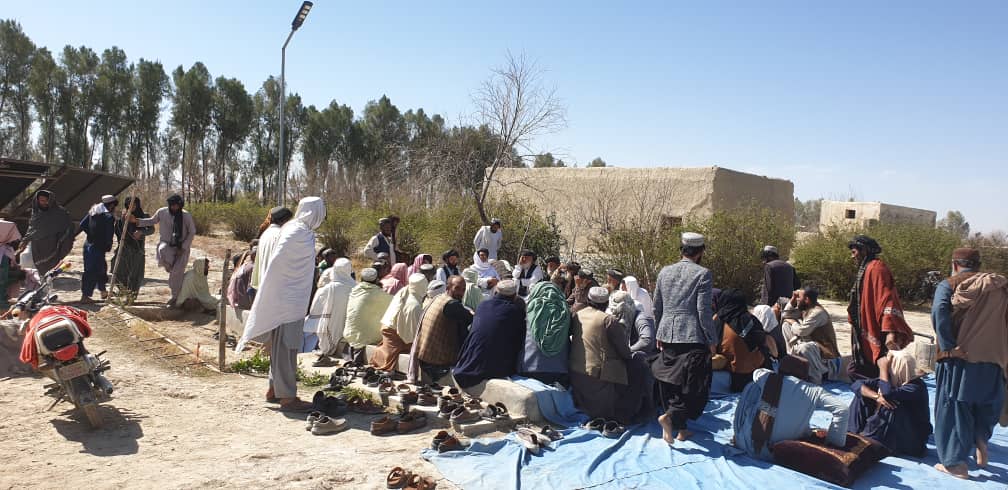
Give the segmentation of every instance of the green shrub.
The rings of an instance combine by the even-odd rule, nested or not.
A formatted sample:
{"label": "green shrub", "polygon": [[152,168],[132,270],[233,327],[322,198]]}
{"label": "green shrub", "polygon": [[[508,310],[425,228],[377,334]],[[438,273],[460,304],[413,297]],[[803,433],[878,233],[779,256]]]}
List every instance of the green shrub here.
{"label": "green shrub", "polygon": [[794,230],[790,221],[775,211],[750,205],[730,211],[718,212],[707,218],[686,218],[684,224],[660,229],[654,223],[638,223],[612,230],[592,240],[593,247],[606,267],[615,267],[636,276],[644,287],[652,291],[658,273],[662,267],[680,260],[680,234],[685,231],[699,232],[705,236],[707,245],[702,264],[713,272],[715,288],[733,287],[745,291],[753,298],[757,294],[763,277],[763,267],[759,257],[764,245],[774,244],[785,258],[788,254],[794,241]]}
{"label": "green shrub", "polygon": [[269,214],[270,208],[258,204],[249,200],[241,200],[234,203],[219,205],[224,221],[228,224],[236,240],[243,241],[250,241],[258,236],[260,226]]}
{"label": "green shrub", "polygon": [[209,235],[212,225],[223,221],[222,212],[226,205],[212,202],[205,202],[201,203],[187,203],[185,209],[192,215],[196,229],[197,235]]}
{"label": "green shrub", "polygon": [[874,224],[863,230],[853,230],[831,229],[800,244],[792,255],[793,262],[804,283],[815,285],[831,297],[846,298],[856,277],[857,268],[851,259],[847,244],[856,233],[864,233],[877,240],[882,248],[881,258],[892,271],[896,287],[901,297],[908,298],[917,294],[923,279],[930,270],[948,271],[952,250],[961,243],[959,237],[943,229],[927,226],[900,224]]}
{"label": "green shrub", "polygon": [[351,237],[349,236],[350,222],[350,216],[339,208],[331,207],[327,211],[326,219],[320,227],[318,231],[318,238],[321,243],[323,248],[329,248],[333,250],[340,256],[349,256],[352,249]]}
{"label": "green shrub", "polygon": [[270,362],[270,358],[259,349],[251,357],[230,363],[230,372],[245,374],[253,373],[264,374],[269,372]]}

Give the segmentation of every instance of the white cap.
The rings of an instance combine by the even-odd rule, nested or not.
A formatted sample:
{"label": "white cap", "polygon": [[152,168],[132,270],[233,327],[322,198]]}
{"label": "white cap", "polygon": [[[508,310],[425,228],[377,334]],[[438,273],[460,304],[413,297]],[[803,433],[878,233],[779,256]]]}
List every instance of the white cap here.
{"label": "white cap", "polygon": [[361,277],[362,281],[371,282],[375,282],[378,278],[378,270],[369,267],[362,270],[361,273]]}
{"label": "white cap", "polygon": [[445,292],[446,290],[446,285],[443,281],[439,280],[434,280],[429,283],[427,289],[427,293],[428,297],[434,297]]}
{"label": "white cap", "polygon": [[681,236],[681,241],[682,245],[692,247],[699,247],[705,245],[704,236],[698,233],[692,232],[684,232]]}
{"label": "white cap", "polygon": [[496,286],[496,290],[500,295],[507,296],[514,296],[517,291],[517,285],[515,281],[510,279],[506,279],[499,282]]}
{"label": "white cap", "polygon": [[604,287],[596,286],[589,289],[588,297],[589,301],[593,303],[600,304],[607,303],[609,298],[609,291]]}
{"label": "white cap", "polygon": [[766,245],[763,249],[764,252],[767,252],[776,254],[778,253],[778,249],[774,246],[770,245]]}
{"label": "white cap", "polygon": [[115,202],[118,200],[112,195],[103,195],[101,198],[101,202],[105,204],[109,204],[110,203]]}

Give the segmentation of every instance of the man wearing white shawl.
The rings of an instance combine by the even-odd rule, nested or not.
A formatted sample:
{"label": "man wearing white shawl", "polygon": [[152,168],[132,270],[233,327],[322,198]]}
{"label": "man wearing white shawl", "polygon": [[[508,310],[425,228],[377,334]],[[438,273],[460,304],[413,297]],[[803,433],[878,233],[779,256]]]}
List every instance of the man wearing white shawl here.
{"label": "man wearing white shawl", "polygon": [[302,347],[304,322],[312,287],[312,281],[305,278],[314,278],[315,258],[315,231],[324,221],[326,209],[320,197],[306,197],[300,201],[294,218],[283,226],[271,260],[265,269],[242,336],[237,345],[236,352],[241,352],[249,340],[268,333],[271,341],[270,388],[267,393],[267,401],[280,403],[281,410],[303,412],[311,409],[312,404],[298,399],[296,382],[297,352]]}
{"label": "man wearing white shawl", "polygon": [[291,219],[292,214],[288,208],[284,207],[273,207],[270,212],[270,225],[261,233],[259,237],[257,257],[253,271],[250,286],[251,289],[258,290],[260,285],[261,279],[267,266],[271,260],[280,236],[281,227]]}
{"label": "man wearing white shawl", "polygon": [[352,271],[352,263],[348,258],[340,257],[321,275],[326,279],[326,283],[318,289],[305,322],[305,329],[313,328],[318,335],[321,354],[319,358],[313,365],[317,367],[326,367],[334,364],[331,358],[340,356],[339,347],[343,338],[343,331],[345,326],[347,309],[350,293],[356,282],[351,275]]}
{"label": "man wearing white shawl", "polygon": [[642,352],[647,355],[657,352],[655,341],[655,324],[654,309],[650,293],[645,289],[640,287],[637,279],[633,276],[625,276],[622,282],[622,289],[626,291],[632,301],[637,312],[637,316],[634,322],[634,327],[630,333],[630,351],[635,352]]}
{"label": "man wearing white shawl", "polygon": [[399,354],[408,353],[416,335],[423,313],[423,302],[427,292],[428,283],[426,277],[418,272],[408,276],[408,285],[395,294],[381,321],[381,328],[382,342],[370,359],[370,363],[380,370],[389,371],[396,370]]}

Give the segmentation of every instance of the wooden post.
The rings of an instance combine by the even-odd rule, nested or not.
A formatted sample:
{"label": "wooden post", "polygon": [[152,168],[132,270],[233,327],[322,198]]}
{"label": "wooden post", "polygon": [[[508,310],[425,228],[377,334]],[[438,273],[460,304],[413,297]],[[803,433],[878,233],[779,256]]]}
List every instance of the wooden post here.
{"label": "wooden post", "polygon": [[228,271],[231,261],[231,257],[232,253],[230,248],[228,248],[223,263],[222,272],[221,293],[218,311],[218,322],[219,326],[218,333],[219,340],[218,351],[218,367],[221,372],[225,371],[227,342],[227,330],[226,326],[227,320],[227,310],[228,305],[227,292],[229,276]]}

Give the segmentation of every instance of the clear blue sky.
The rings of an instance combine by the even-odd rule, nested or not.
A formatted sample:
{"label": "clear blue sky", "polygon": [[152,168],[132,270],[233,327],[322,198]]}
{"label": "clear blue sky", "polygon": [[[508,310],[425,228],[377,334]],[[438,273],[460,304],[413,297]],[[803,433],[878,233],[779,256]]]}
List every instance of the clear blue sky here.
{"label": "clear blue sky", "polygon": [[[319,107],[334,99],[360,112],[367,101],[387,94],[401,110],[420,107],[457,123],[472,113],[471,94],[510,50],[537,59],[568,108],[569,128],[538,140],[536,146],[583,166],[597,155],[616,166],[719,166],[793,180],[799,199],[853,197],[945,211],[958,208],[979,231],[1008,228],[1008,2],[855,1],[845,2],[703,2],[703,6],[656,2],[594,6],[575,1],[545,2],[517,1],[487,5],[481,2],[318,2],[288,49],[288,88]],[[117,44],[132,58],[160,59],[168,69],[202,60],[213,74],[239,78],[254,92],[269,74],[279,74],[280,49],[299,0],[131,2],[32,2],[1,0],[0,17],[17,19],[34,42],[58,52],[67,43],[101,49]]]}

